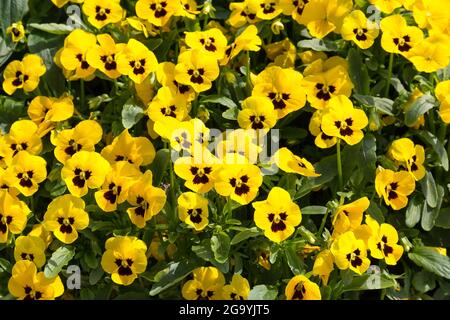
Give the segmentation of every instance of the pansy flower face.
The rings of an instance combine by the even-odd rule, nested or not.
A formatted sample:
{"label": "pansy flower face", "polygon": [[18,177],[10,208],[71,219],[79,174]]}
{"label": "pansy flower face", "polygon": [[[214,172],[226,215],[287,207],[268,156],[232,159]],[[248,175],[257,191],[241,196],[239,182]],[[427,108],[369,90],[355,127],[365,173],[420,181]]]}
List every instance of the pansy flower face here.
{"label": "pansy flower face", "polygon": [[201,53],[210,55],[214,57],[218,60],[224,57],[225,52],[227,45],[227,40],[220,29],[216,28],[212,28],[205,31],[187,32],[186,33],[185,43],[193,50],[198,49]]}
{"label": "pansy flower face", "polygon": [[163,87],[158,90],[157,95],[153,99],[149,105],[147,112],[151,120],[155,122],[160,121],[165,117],[171,117],[181,121],[185,120],[188,116],[188,109],[186,97],[182,94],[178,94],[169,87]]}
{"label": "pansy flower face", "polygon": [[419,145],[415,145],[410,139],[406,138],[401,138],[393,142],[389,150],[389,154],[397,161],[399,162],[401,166],[408,170],[413,176],[416,181],[420,180],[424,177],[426,173],[425,168],[423,164],[425,159],[425,152],[423,146]]}
{"label": "pansy flower face", "polygon": [[8,134],[0,138],[0,142],[3,146],[2,147],[5,152],[13,157],[21,151],[26,151],[33,155],[39,155],[42,149],[42,142],[38,134],[37,135],[38,128],[36,124],[30,120],[20,120],[13,123]]}
{"label": "pansy flower face", "polygon": [[268,198],[264,201],[258,201],[253,203],[252,205],[255,209],[254,217],[255,223],[259,228],[263,229],[266,237],[275,242],[279,243],[290,237],[295,232],[295,227],[299,225],[302,218],[299,206],[292,201],[288,192],[282,188],[274,187],[269,193]]}
{"label": "pansy flower face", "polygon": [[23,231],[26,226],[27,222],[27,215],[31,212],[24,202],[21,201],[11,195],[6,191],[0,189],[0,243],[7,243],[9,233],[15,234],[19,234]]}
{"label": "pansy flower face", "polygon": [[178,83],[191,86],[197,93],[209,90],[212,86],[212,82],[219,76],[219,67],[216,58],[210,55],[205,55],[199,50],[189,50],[191,51],[186,51],[179,55],[178,59],[178,63],[175,68],[175,79]]}
{"label": "pansy flower face", "polygon": [[227,131],[222,137],[219,141],[215,149],[217,155],[221,162],[224,163],[231,164],[235,162],[236,155],[242,156],[246,158],[248,162],[253,164],[257,162],[258,154],[262,151],[262,147],[258,145],[258,137],[257,133],[258,131],[251,129],[246,130],[242,129],[236,129],[238,130]]}
{"label": "pansy flower face", "polygon": [[339,269],[344,270],[349,269],[360,275],[366,271],[370,265],[370,261],[367,257],[367,248],[363,240],[357,239],[352,231],[349,231],[339,236],[333,243],[332,242],[331,251],[335,258],[335,262]]}
{"label": "pansy flower face", "polygon": [[207,199],[196,193],[192,192],[185,192],[179,196],[178,201],[178,213],[180,220],[189,225],[193,227],[196,231],[200,231],[204,229],[208,224],[208,217],[209,213],[208,208],[208,199]]}
{"label": "pansy flower face", "polygon": [[226,300],[247,300],[250,290],[250,286],[248,280],[243,277],[239,274],[234,274],[232,278],[231,284],[223,286],[222,298]]}
{"label": "pansy flower face", "polygon": [[228,196],[233,200],[243,205],[250,203],[255,198],[262,183],[262,177],[260,169],[256,165],[250,164],[245,164],[246,161],[245,158],[240,158],[245,163],[236,164],[225,164],[217,173],[215,187],[216,192],[223,196]]}
{"label": "pansy flower face", "polygon": [[314,276],[315,275],[320,276],[321,280],[323,281],[325,285],[327,285],[329,278],[330,275],[334,268],[333,266],[334,264],[334,259],[333,255],[330,250],[326,249],[325,249],[318,254],[315,259],[313,268],[312,272]]}
{"label": "pansy flower face", "polygon": [[245,99],[242,103],[242,109],[239,113],[237,118],[239,126],[244,129],[263,130],[266,132],[273,127],[274,127],[277,121],[277,112],[274,110],[273,105],[270,99],[265,97],[257,96],[252,96]]}
{"label": "pansy flower face", "polygon": [[78,231],[85,229],[89,223],[89,217],[87,213],[84,209],[85,205],[84,201],[80,198],[68,194],[55,198],[51,203],[50,203],[44,216],[44,225],[47,230],[52,232],[57,239],[66,244],[72,244],[78,237]]}
{"label": "pansy flower face", "polygon": [[399,239],[397,231],[392,225],[385,223],[380,224],[375,220],[368,215],[366,215],[366,224],[370,227],[371,231],[371,236],[368,241],[368,247],[370,251],[371,256],[377,259],[384,259],[387,265],[396,265],[398,261],[401,257],[404,251],[403,247],[397,244]]}
{"label": "pansy flower face", "polygon": [[332,98],[339,95],[350,96],[352,91],[353,85],[349,77],[347,70],[339,65],[322,73],[306,76],[303,80],[303,85],[306,89],[308,102],[310,102],[311,106],[317,109],[325,109]]}
{"label": "pansy flower face", "polygon": [[15,240],[14,255],[16,261],[25,260],[32,261],[36,266],[38,268],[42,267],[45,264],[46,260],[45,254],[46,246],[44,242],[40,237],[28,235],[29,236],[20,236]]}
{"label": "pansy flower face", "polygon": [[344,18],[341,33],[344,40],[353,41],[356,45],[362,49],[367,49],[373,45],[374,41],[378,36],[379,32],[378,25],[375,23],[367,19],[363,12],[359,10],[355,10],[348,15]]}
{"label": "pansy flower face", "polygon": [[156,26],[164,26],[176,12],[178,12],[180,5],[179,1],[167,0],[139,0],[136,4],[136,13],[139,18],[147,20],[152,24]]}
{"label": "pansy flower face", "polygon": [[259,5],[258,0],[245,0],[242,2],[234,2],[230,3],[229,8],[231,10],[231,14],[227,22],[235,28],[239,28],[247,24],[254,24],[261,20],[257,17],[257,13],[259,9]]}
{"label": "pansy flower face", "polygon": [[314,1],[310,0],[279,0],[279,5],[282,10],[284,15],[292,16],[292,17],[297,23],[307,26],[308,18],[311,14],[307,11],[314,7]]}
{"label": "pansy flower face", "polygon": [[292,112],[298,110],[304,106],[306,101],[306,95],[301,85],[303,77],[302,77],[301,73],[291,69],[283,69],[276,66],[267,68],[258,75],[255,81],[255,86],[252,93],[253,96],[259,96],[266,97],[270,99],[277,114],[277,118],[280,119]]}
{"label": "pansy flower face", "polygon": [[281,7],[279,5],[277,0],[258,0],[258,5],[259,7],[257,13],[257,17],[264,20],[271,20],[278,16],[282,11]]}
{"label": "pansy flower face", "polygon": [[185,97],[186,101],[190,102],[190,101],[194,100],[195,96],[195,92],[191,86],[178,83],[175,79],[175,64],[171,62],[163,62],[158,65],[157,74],[156,72],[158,82],[164,87],[168,87],[174,92],[178,95],[179,94]]}
{"label": "pansy flower face", "polygon": [[106,176],[110,170],[110,165],[101,155],[95,152],[84,151],[80,151],[67,160],[61,171],[61,175],[67,186],[71,194],[78,197],[81,197],[87,194],[89,188],[99,188],[104,182]]}
{"label": "pansy flower face", "polygon": [[215,173],[220,167],[218,164],[218,159],[214,157],[211,153],[204,152],[202,155],[203,159],[196,159],[196,157],[184,157],[177,159],[174,165],[174,170],[177,175],[186,181],[185,186],[194,192],[205,193],[212,189],[214,185],[214,179]]}
{"label": "pansy flower face", "polygon": [[9,185],[17,189],[21,193],[27,197],[32,195],[39,190],[39,184],[47,178],[46,161],[41,157],[32,155],[25,151],[20,151],[13,159],[5,174],[5,178]]}
{"label": "pansy flower face", "polygon": [[321,300],[321,295],[320,290],[318,285],[302,275],[297,275],[290,280],[287,285],[285,289],[286,300]]}
{"label": "pansy flower face", "polygon": [[57,125],[55,124],[73,117],[74,110],[73,97],[69,95],[64,94],[59,98],[53,98],[42,96],[35,97],[28,106],[27,113],[30,118],[38,127],[37,132],[40,138],[44,136]]}
{"label": "pansy flower face", "polygon": [[116,210],[118,205],[126,201],[128,194],[128,190],[133,183],[140,177],[141,173],[137,167],[125,161],[120,161],[112,164],[111,171],[107,174],[104,182],[100,190],[95,193],[95,198],[98,206],[105,212],[111,212]]}
{"label": "pansy flower face", "polygon": [[273,157],[278,167],[284,171],[290,173],[296,173],[308,177],[316,177],[321,175],[316,173],[313,165],[309,161],[305,159],[295,155],[287,148],[283,147],[276,152]]}
{"label": "pansy flower face", "polygon": [[407,56],[408,60],[412,62],[414,66],[418,71],[430,73],[446,67],[450,60],[449,50],[450,46],[449,38],[440,33],[436,33],[431,35],[427,38],[421,41],[416,45],[409,51]]}
{"label": "pansy flower face", "polygon": [[117,284],[126,286],[132,284],[139,274],[145,272],[147,265],[147,260],[146,256],[147,246],[143,241],[131,236],[117,236],[108,239],[105,244],[106,251],[104,253],[102,257],[101,264],[104,271],[110,274],[113,282]]}
{"label": "pansy flower face", "polygon": [[12,23],[6,30],[6,34],[10,34],[13,42],[18,42],[24,38],[25,36],[25,30],[23,25],[21,21],[14,23]]}
{"label": "pansy flower face", "polygon": [[132,137],[126,128],[120,135],[115,138],[111,144],[107,146],[101,151],[101,155],[111,163],[122,161],[127,161],[131,164],[138,166],[151,164],[156,154],[153,144],[146,137]]}
{"label": "pansy flower face", "polygon": [[322,125],[321,127],[325,134],[329,136],[333,136],[344,140],[347,144],[354,145],[361,141],[364,136],[362,130],[364,128],[368,125],[368,118],[363,110],[353,108],[352,102],[346,96],[339,96],[332,99],[329,104],[330,109],[328,111],[322,118]]}
{"label": "pansy flower face", "polygon": [[390,206],[395,210],[399,210],[406,207],[408,200],[407,196],[411,194],[415,189],[415,181],[412,175],[406,171],[395,172],[391,170],[387,169],[383,169],[377,173],[375,180],[375,186],[378,196],[384,198],[386,204]]}
{"label": "pansy flower face", "polygon": [[136,182],[132,184],[128,191],[128,201],[132,207],[126,210],[131,220],[138,228],[144,228],[147,221],[148,221],[162,210],[166,201],[166,195],[163,189],[152,186],[152,174],[150,170],[147,170]]}
{"label": "pansy flower face", "polygon": [[92,47],[96,45],[96,36],[81,29],[76,29],[69,34],[66,38],[59,59],[64,69],[74,72],[74,76],[78,78],[83,78],[85,79],[91,76],[96,70],[87,62],[86,57],[88,50]]}
{"label": "pansy flower face", "polygon": [[326,135],[321,128],[322,124],[322,120],[324,112],[324,110],[318,110],[313,113],[309,125],[309,130],[313,136],[316,136],[314,141],[316,146],[323,149],[331,147],[335,145],[337,141],[336,137]]}
{"label": "pansy flower face", "polygon": [[116,44],[113,38],[108,34],[101,34],[97,36],[97,40],[99,44],[92,47],[87,53],[87,60],[90,65],[99,70],[108,76],[109,78],[114,79],[118,78],[122,74],[118,71],[117,60],[117,55],[124,49],[126,45],[122,43]]}
{"label": "pansy flower face", "polygon": [[32,262],[27,260],[23,260],[17,262],[12,269],[12,275],[8,282],[8,289],[11,295],[20,300],[53,300],[57,297],[61,296],[64,292],[64,286],[59,276],[48,278],[44,275],[44,272],[37,272],[37,266]]}
{"label": "pansy flower face", "polygon": [[120,5],[120,0],[85,0],[82,8],[84,13],[88,18],[89,23],[98,29],[100,29],[107,25],[111,23],[116,23],[122,20],[123,15],[124,11]]}
{"label": "pansy flower face", "polygon": [[189,19],[195,19],[196,15],[197,15],[201,12],[197,10],[197,4],[195,0],[179,0],[180,4],[178,11],[174,15],[179,16],[185,17]]}
{"label": "pansy flower face", "polygon": [[368,208],[370,203],[368,197],[363,197],[356,200],[351,203],[344,205],[338,207],[333,218],[333,228],[334,226],[333,235],[333,239],[338,235],[342,234],[347,231],[351,230],[355,230],[359,226],[360,226],[363,218],[363,214]]}
{"label": "pansy flower face", "polygon": [[26,92],[31,92],[37,88],[39,83],[39,78],[46,72],[46,68],[41,57],[35,54],[26,54],[22,61],[16,60],[13,61],[8,64],[3,72],[3,89],[8,95],[12,95],[17,89],[22,89]]}
{"label": "pansy flower face", "polygon": [[155,72],[158,64],[156,57],[153,52],[148,49],[145,45],[138,41],[134,39],[130,39],[125,48],[118,54],[117,59],[117,69],[121,74],[129,76],[134,82],[139,84],[143,82],[151,72]]}
{"label": "pansy flower face", "polygon": [[423,40],[423,32],[417,27],[412,26],[408,26],[406,20],[400,15],[391,15],[381,20],[381,27],[382,33],[381,44],[383,49],[388,52],[393,53],[397,53],[407,57],[411,49],[418,43]]}
{"label": "pansy flower face", "polygon": [[83,150],[86,151],[95,151],[95,145],[101,140],[103,132],[102,128],[95,120],[84,120],[79,123],[72,129],[67,129],[63,130],[58,133],[52,131],[51,142],[55,147],[54,154],[57,160],[64,164],[69,159],[76,153]]}
{"label": "pansy flower face", "polygon": [[182,295],[184,299],[189,300],[220,300],[222,295],[222,290],[225,283],[225,279],[223,275],[217,268],[213,267],[201,267],[193,270],[193,280],[190,280],[185,283],[182,288]]}

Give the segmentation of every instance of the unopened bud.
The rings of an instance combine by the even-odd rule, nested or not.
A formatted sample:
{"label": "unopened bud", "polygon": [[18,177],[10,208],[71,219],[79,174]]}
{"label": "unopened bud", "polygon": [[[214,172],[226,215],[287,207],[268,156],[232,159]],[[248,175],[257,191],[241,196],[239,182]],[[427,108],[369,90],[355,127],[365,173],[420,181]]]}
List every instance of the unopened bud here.
{"label": "unopened bud", "polygon": [[276,19],[271,25],[271,29],[274,35],[279,35],[281,31],[283,31],[285,29],[284,25],[281,21],[280,19]]}

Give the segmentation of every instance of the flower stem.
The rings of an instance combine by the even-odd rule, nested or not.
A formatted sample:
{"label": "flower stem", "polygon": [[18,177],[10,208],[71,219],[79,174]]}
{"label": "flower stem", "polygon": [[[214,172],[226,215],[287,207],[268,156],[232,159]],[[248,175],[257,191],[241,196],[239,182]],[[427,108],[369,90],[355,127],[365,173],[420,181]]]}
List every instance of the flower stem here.
{"label": "flower stem", "polygon": [[85,91],[84,80],[82,79],[80,79],[80,102],[81,106],[80,109],[83,110],[85,109]]}
{"label": "flower stem", "polygon": [[338,179],[338,183],[339,191],[343,192],[343,180],[342,169],[341,150],[341,139],[337,139],[336,150],[337,148],[337,163]]}
{"label": "flower stem", "polygon": [[394,54],[392,53],[390,53],[388,69],[388,74],[386,87],[385,92],[385,97],[388,97],[391,81],[392,73],[394,58]]}
{"label": "flower stem", "polygon": [[248,50],[246,53],[247,60],[246,58],[246,69],[247,87],[247,94],[250,95],[251,95],[252,89],[251,77],[250,64],[250,53]]}

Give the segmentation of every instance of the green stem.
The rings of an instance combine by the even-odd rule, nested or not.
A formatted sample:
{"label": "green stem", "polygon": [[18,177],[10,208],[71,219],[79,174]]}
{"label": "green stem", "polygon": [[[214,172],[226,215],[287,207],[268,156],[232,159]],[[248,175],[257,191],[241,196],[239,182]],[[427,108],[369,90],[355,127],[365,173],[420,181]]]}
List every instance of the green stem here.
{"label": "green stem", "polygon": [[340,140],[338,137],[336,146],[337,152],[337,165],[338,177],[338,181],[339,191],[343,192],[343,180],[342,169],[341,150],[341,138]]}
{"label": "green stem", "polygon": [[385,92],[385,97],[388,97],[391,81],[392,73],[394,58],[394,54],[392,53],[390,53],[389,61],[388,72],[387,82]]}
{"label": "green stem", "polygon": [[320,238],[326,223],[330,210],[327,210],[321,222],[321,224],[317,233],[317,237],[319,237]]}
{"label": "green stem", "polygon": [[80,107],[81,110],[85,110],[85,91],[84,80],[82,79],[80,79],[80,102],[81,106]]}
{"label": "green stem", "polygon": [[172,162],[169,163],[170,183],[170,197],[171,205],[173,213],[172,215],[172,219],[171,223],[174,225],[176,225],[177,219],[176,221],[177,211],[177,207],[175,189],[175,180],[173,166]]}
{"label": "green stem", "polygon": [[443,123],[442,123],[439,130],[438,135],[439,142],[440,141],[443,145],[445,142],[446,135],[447,129],[447,124]]}
{"label": "green stem", "polygon": [[431,133],[433,133],[433,135],[436,135],[436,123],[434,114],[433,110],[430,110],[428,113],[430,129]]}
{"label": "green stem", "polygon": [[253,87],[252,89],[251,77],[250,60],[250,53],[248,50],[246,53],[247,60],[246,63],[246,69],[247,87],[247,93],[250,97]]}

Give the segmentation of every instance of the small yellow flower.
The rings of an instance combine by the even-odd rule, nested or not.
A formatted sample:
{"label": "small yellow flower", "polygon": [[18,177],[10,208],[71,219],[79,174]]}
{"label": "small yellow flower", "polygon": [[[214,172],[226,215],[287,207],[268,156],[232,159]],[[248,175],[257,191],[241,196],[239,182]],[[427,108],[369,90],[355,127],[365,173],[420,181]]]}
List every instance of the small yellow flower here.
{"label": "small yellow flower", "polygon": [[263,230],[266,237],[275,242],[279,243],[290,237],[295,232],[295,227],[300,224],[302,217],[299,206],[293,202],[288,192],[283,189],[275,186],[269,193],[267,199],[264,201],[253,202],[252,206],[255,208],[254,219],[256,225]]}
{"label": "small yellow flower", "polygon": [[423,32],[418,27],[412,26],[408,26],[406,20],[400,15],[391,15],[381,20],[381,26],[382,34],[381,43],[382,47],[386,52],[393,53],[397,53],[402,55],[406,57],[412,48],[418,43],[423,40]]}
{"label": "small yellow flower", "polygon": [[19,234],[25,229],[27,222],[27,215],[31,212],[25,203],[14,197],[4,190],[0,190],[0,243],[7,243],[9,234]]}
{"label": "small yellow flower", "polygon": [[12,40],[12,41],[16,43],[20,41],[24,38],[25,38],[25,30],[23,25],[21,21],[13,23],[6,29],[6,34],[11,34]]}
{"label": "small yellow flower", "polygon": [[407,206],[408,200],[407,196],[411,194],[415,189],[415,181],[412,175],[406,171],[395,172],[388,169],[384,169],[379,171],[375,179],[375,186],[377,193],[379,197],[383,197],[386,204],[390,206],[395,210],[399,210]]}
{"label": "small yellow flower", "polygon": [[277,121],[277,114],[270,99],[266,97],[256,96],[252,96],[245,99],[242,103],[242,110],[238,114],[237,120],[241,128],[245,129],[262,130],[267,131],[273,127],[274,127]]}
{"label": "small yellow flower", "polygon": [[205,31],[187,32],[186,33],[185,43],[193,50],[198,50],[204,54],[210,55],[219,60],[224,57],[227,44],[227,40],[220,29],[216,28],[212,28]]}
{"label": "small yellow flower", "polygon": [[123,16],[124,11],[120,5],[120,0],[84,0],[83,7],[82,6],[83,12],[88,18],[89,23],[98,29],[100,29],[107,25],[111,23],[116,23],[121,21]]}
{"label": "small yellow flower", "polygon": [[307,160],[298,156],[293,154],[288,148],[283,147],[276,152],[273,157],[278,167],[284,171],[290,173],[296,173],[308,177],[316,177],[321,175],[316,173],[313,165]]}
{"label": "small yellow flower", "polygon": [[247,300],[250,290],[250,286],[248,280],[239,274],[234,274],[232,278],[231,284],[227,285],[224,286],[222,295],[224,300]]}
{"label": "small yellow flower", "polygon": [[374,41],[378,36],[379,32],[378,25],[375,23],[367,19],[363,12],[359,10],[355,10],[348,15],[344,18],[342,27],[341,32],[343,39],[349,41],[353,41],[356,45],[362,49],[368,49],[373,45]]}
{"label": "small yellow flower", "polygon": [[233,2],[229,4],[229,9],[231,10],[231,14],[227,21],[228,24],[235,28],[239,28],[247,24],[254,24],[261,20],[257,17],[257,13],[259,9],[259,0],[245,0],[242,2]]}
{"label": "small yellow flower", "polygon": [[46,260],[45,253],[46,246],[44,242],[40,237],[28,235],[29,236],[21,236],[16,239],[15,243],[14,252],[14,256],[16,261],[25,260],[33,261],[37,268],[42,267],[45,263]]}
{"label": "small yellow flower", "polygon": [[315,275],[320,276],[325,286],[326,285],[327,285],[329,278],[330,275],[334,268],[333,266],[334,264],[334,257],[330,250],[326,249],[325,249],[318,254],[315,259],[313,268],[312,272],[314,276]]}
{"label": "small yellow flower", "polygon": [[185,192],[180,195],[178,199],[178,212],[180,220],[189,225],[193,227],[196,231],[200,231],[204,229],[208,224],[208,200],[200,195],[193,192]]}
{"label": "small yellow flower", "polygon": [[350,145],[354,145],[360,142],[364,136],[362,129],[368,125],[368,118],[363,110],[353,108],[352,102],[346,96],[337,96],[339,97],[332,98],[329,103],[329,110],[323,115],[321,128],[326,135],[336,137],[342,139]]}
{"label": "small yellow flower", "polygon": [[46,68],[41,57],[35,54],[26,54],[22,61],[16,60],[9,63],[3,71],[3,89],[8,95],[12,95],[17,89],[22,89],[26,92],[31,92],[38,87],[40,77],[46,72]]}
{"label": "small yellow flower", "polygon": [[117,55],[125,49],[126,45],[122,43],[116,44],[113,38],[108,34],[97,34],[97,40],[99,44],[92,47],[88,50],[86,58],[88,63],[95,68],[96,68],[108,76],[109,78],[114,79],[118,78],[122,74],[118,71],[117,60]]}
{"label": "small yellow flower", "polygon": [[139,0],[136,4],[135,9],[138,17],[147,20],[152,24],[160,27],[166,25],[169,20],[175,13],[179,12],[180,6],[180,2],[175,0]]}
{"label": "small yellow flower", "polygon": [[288,283],[285,289],[286,300],[321,300],[321,295],[320,290],[318,285],[302,275],[297,275],[292,278]]}
{"label": "small yellow flower", "polygon": [[21,260],[14,265],[12,271],[12,275],[8,282],[8,289],[12,296],[13,296],[20,300],[53,300],[57,297],[61,296],[64,292],[64,286],[59,276],[52,278],[47,278],[44,274],[44,272],[37,272],[37,267],[33,262],[26,260]]}
{"label": "small yellow flower", "polygon": [[156,71],[158,64],[157,58],[152,51],[148,49],[145,45],[138,41],[134,39],[130,39],[126,46],[123,49],[117,56],[117,69],[121,74],[129,76],[130,79],[139,84],[143,82],[147,77],[150,73]]}
{"label": "small yellow flower", "polygon": [[333,218],[333,228],[334,226],[333,234],[333,238],[335,238],[339,235],[344,233],[347,231],[352,231],[361,225],[363,218],[364,212],[369,208],[370,202],[367,197],[363,197],[348,204],[339,206],[336,211]]}
{"label": "small yellow flower", "polygon": [[201,267],[193,270],[193,280],[190,280],[185,283],[182,288],[182,295],[184,299],[189,300],[218,300],[222,299],[222,291],[225,284],[225,279],[223,275],[217,268],[213,267]]}
{"label": "small yellow flower", "polygon": [[370,261],[367,257],[367,248],[363,240],[357,239],[352,231],[347,231],[334,240],[331,247],[331,251],[335,259],[335,262],[339,269],[344,270],[349,269],[355,272],[360,275],[364,273],[368,269],[370,265]]}
{"label": "small yellow flower", "polygon": [[44,225],[47,230],[52,232],[57,239],[66,244],[72,244],[78,237],[78,232],[86,228],[89,224],[89,217],[85,210],[85,204],[82,199],[68,194],[55,198],[51,203],[50,203],[44,216]]}
{"label": "small yellow flower", "polygon": [[117,284],[127,286],[133,283],[140,273],[142,273],[146,270],[147,264],[147,259],[146,255],[147,247],[145,243],[137,238],[132,236],[117,236],[108,239],[105,244],[106,250],[102,256],[101,265],[104,271],[110,274],[113,282]]}
{"label": "small yellow flower", "polygon": [[399,162],[401,166],[407,169],[413,176],[416,181],[421,180],[425,176],[426,172],[424,165],[425,157],[425,152],[423,146],[419,145],[415,145],[410,139],[406,138],[402,138],[394,141],[391,145],[388,152],[392,158]]}

